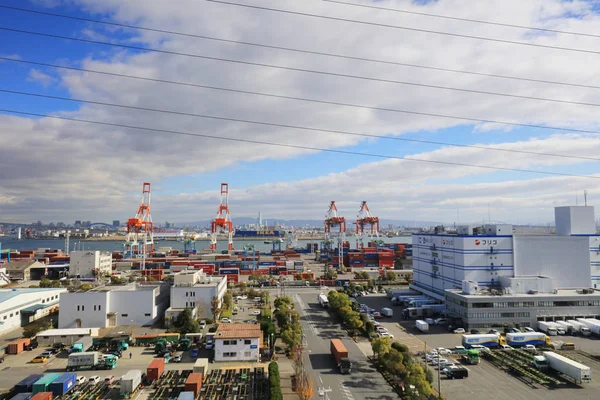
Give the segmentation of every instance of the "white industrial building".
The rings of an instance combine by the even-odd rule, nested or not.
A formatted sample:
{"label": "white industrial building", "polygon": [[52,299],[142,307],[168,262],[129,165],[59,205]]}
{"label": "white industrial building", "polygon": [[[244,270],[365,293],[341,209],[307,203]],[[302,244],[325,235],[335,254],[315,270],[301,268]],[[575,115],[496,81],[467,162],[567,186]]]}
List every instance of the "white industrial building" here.
{"label": "white industrial building", "polygon": [[80,339],[88,336],[95,337],[99,337],[99,328],[74,328],[70,329],[52,329],[39,332],[36,336],[36,340],[40,346],[50,346],[56,343],[62,343],[66,345],[71,345]]}
{"label": "white industrial building", "polygon": [[70,253],[70,261],[69,272],[70,276],[84,278],[91,278],[112,273],[112,255],[110,252],[94,251],[74,251]]}
{"label": "white industrial building", "polygon": [[165,319],[168,323],[178,316],[180,312],[187,308],[192,310],[192,315],[196,318],[212,318],[211,306],[212,300],[216,297],[220,306],[224,295],[227,289],[227,281],[225,277],[215,276],[209,276],[200,270],[198,271],[184,271],[174,276],[174,283],[171,289],[171,296],[170,307],[166,312]]}
{"label": "white industrial building", "polygon": [[149,326],[158,321],[168,307],[169,295],[169,285],[161,284],[137,284],[133,283],[123,287],[103,287],[102,289],[85,292],[65,293],[60,296],[59,328],[91,328],[95,327],[104,328],[122,325],[134,325]]}
{"label": "white industrial building", "polygon": [[249,361],[260,362],[260,349],[262,346],[262,332],[259,324],[247,324],[220,324],[214,336],[215,342],[215,361]]}
{"label": "white industrial building", "polygon": [[59,296],[68,291],[64,288],[31,288],[29,289],[0,289],[0,335],[4,333],[26,325],[40,318],[47,316],[53,311],[57,311],[57,307],[59,302]]}
{"label": "white industrial building", "polygon": [[555,208],[556,228],[557,235],[514,235],[510,224],[494,224],[479,226],[462,226],[457,228],[457,234],[413,234],[413,288],[440,300],[445,300],[445,290],[462,289],[462,281],[473,281],[480,287],[499,287],[502,279],[518,276],[533,276],[542,275],[554,278],[563,270],[588,271],[582,274],[568,274],[562,279],[556,281],[556,288],[596,288],[600,283],[600,236],[596,234],[595,220],[593,207],[583,206]]}

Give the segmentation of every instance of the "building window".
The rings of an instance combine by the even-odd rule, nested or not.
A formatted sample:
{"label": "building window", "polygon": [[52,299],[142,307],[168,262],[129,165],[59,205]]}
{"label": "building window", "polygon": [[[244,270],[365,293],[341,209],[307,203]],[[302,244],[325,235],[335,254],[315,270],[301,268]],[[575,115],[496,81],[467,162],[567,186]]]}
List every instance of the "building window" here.
{"label": "building window", "polygon": [[3,318],[5,321],[7,318],[6,314]]}
{"label": "building window", "polygon": [[11,312],[10,317],[13,317],[13,313],[12,314]]}
{"label": "building window", "polygon": [[128,317],[128,314],[122,314],[122,317]]}
{"label": "building window", "polygon": [[236,357],[237,352],[224,352],[223,355],[223,357]]}
{"label": "building window", "polygon": [[81,306],[82,311],[84,311],[84,305]]}
{"label": "building window", "polygon": [[101,305],[98,305],[98,311],[101,311]]}
{"label": "building window", "polygon": [[80,311],[80,307],[79,304],[77,307],[77,311]]}
{"label": "building window", "polygon": [[251,356],[251,352],[250,351],[246,351],[245,353],[244,351],[244,357],[247,358]]}
{"label": "building window", "polygon": [[96,311],[97,306],[95,304],[94,307],[94,311]]}
{"label": "building window", "polygon": [[245,339],[244,342],[245,345],[249,345],[251,344],[251,340]]}

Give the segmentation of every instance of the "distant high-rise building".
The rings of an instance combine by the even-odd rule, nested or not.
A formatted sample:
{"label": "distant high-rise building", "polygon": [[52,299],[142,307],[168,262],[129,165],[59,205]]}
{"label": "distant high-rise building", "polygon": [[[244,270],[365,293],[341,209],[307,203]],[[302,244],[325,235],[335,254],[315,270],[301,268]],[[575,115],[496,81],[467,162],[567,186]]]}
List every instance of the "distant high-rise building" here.
{"label": "distant high-rise building", "polygon": [[262,212],[259,212],[258,214],[258,218],[257,223],[259,228],[262,227],[263,223],[262,218]]}
{"label": "distant high-rise building", "polygon": [[165,223],[165,228],[167,229],[171,228],[171,224],[167,221]]}
{"label": "distant high-rise building", "polygon": [[112,223],[112,227],[114,228],[118,228],[120,225],[120,221],[118,220],[113,220]]}
{"label": "distant high-rise building", "polygon": [[76,220],[74,224],[75,229],[76,228],[81,227],[82,224],[80,220]]}

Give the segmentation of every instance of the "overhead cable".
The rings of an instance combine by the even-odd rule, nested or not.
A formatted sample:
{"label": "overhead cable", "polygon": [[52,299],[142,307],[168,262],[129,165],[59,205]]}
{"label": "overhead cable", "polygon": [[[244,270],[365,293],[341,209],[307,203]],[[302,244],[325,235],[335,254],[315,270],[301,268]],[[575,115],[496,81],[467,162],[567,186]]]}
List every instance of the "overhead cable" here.
{"label": "overhead cable", "polygon": [[38,113],[7,109],[0,109],[0,112],[56,119],[60,120],[77,122],[107,126],[168,134],[196,137],[219,140],[237,142],[256,144],[312,151],[318,151],[341,154],[387,159],[426,163],[477,168],[489,170],[505,171],[534,174],[543,175],[595,179],[600,179],[600,176],[575,174],[556,172],[493,166],[464,163],[447,161],[422,159],[408,156],[406,157],[385,155],[379,154],[335,149],[321,148],[302,145],[285,144],[266,141],[228,137],[196,133],[137,126],[116,123],[112,123]]}
{"label": "overhead cable", "polygon": [[287,124],[283,124],[264,121],[249,120],[245,119],[204,114],[192,113],[121,104],[66,97],[5,89],[0,89],[0,93],[4,93],[57,100],[89,104],[157,113],[192,117],[242,123],[308,131],[329,133],[371,138],[427,144],[445,145],[449,146],[465,148],[472,148],[489,151],[494,151],[553,157],[591,161],[600,161],[598,158],[551,153],[537,152],[493,147],[477,145],[471,145],[415,139],[369,134],[340,130],[327,129]]}

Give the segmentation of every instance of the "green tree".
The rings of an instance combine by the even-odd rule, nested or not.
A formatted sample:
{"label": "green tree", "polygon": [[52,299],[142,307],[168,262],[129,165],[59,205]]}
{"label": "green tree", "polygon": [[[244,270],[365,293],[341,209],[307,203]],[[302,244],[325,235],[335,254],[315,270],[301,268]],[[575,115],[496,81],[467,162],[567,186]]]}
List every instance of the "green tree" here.
{"label": "green tree", "polygon": [[189,308],[185,308],[177,317],[174,322],[173,326],[171,330],[178,332],[183,335],[190,333],[196,333],[200,332],[200,326],[197,320],[193,318],[191,310]]}
{"label": "green tree", "polygon": [[432,388],[430,384],[427,380],[425,373],[422,367],[416,364],[412,364],[408,369],[408,373],[407,377],[405,381],[408,385],[413,385],[420,396],[429,396],[432,392]]}
{"label": "green tree", "polygon": [[407,346],[398,342],[393,342],[391,346],[392,348],[402,353],[409,353],[409,350]]}
{"label": "green tree", "polygon": [[326,270],[323,275],[323,279],[337,279],[337,273],[334,269],[330,268]]}
{"label": "green tree", "polygon": [[246,294],[245,293],[247,289],[247,284],[246,282],[241,282],[239,285],[240,291],[242,294]]}
{"label": "green tree", "polygon": [[79,290],[83,291],[85,291],[83,292],[88,291],[92,289],[92,285],[90,284],[84,283],[86,284],[82,284],[79,288]]}
{"label": "green tree", "polygon": [[347,323],[350,329],[361,329],[364,325],[362,320],[360,317],[359,313],[353,311],[351,315],[347,318]]}
{"label": "green tree", "polygon": [[222,310],[219,300],[216,296],[212,298],[211,303],[211,312],[213,316],[214,321],[217,321]]}
{"label": "green tree", "polygon": [[370,277],[369,273],[365,271],[360,271],[362,272],[356,272],[355,275],[355,279],[370,279]]}
{"label": "green tree", "polygon": [[292,307],[292,299],[288,296],[284,296],[282,297],[278,297],[274,302],[274,308],[279,309],[283,307],[290,308]]}
{"label": "green tree", "polygon": [[374,354],[379,358],[385,355],[390,352],[391,348],[391,341],[389,337],[381,337],[383,338],[378,338],[373,340],[371,343],[372,349]]}
{"label": "green tree", "polygon": [[296,345],[300,343],[300,336],[299,332],[296,331],[289,327],[287,328],[281,332],[280,336],[282,340],[289,347],[287,348],[292,348]]}
{"label": "green tree", "polygon": [[347,321],[350,317],[354,315],[355,311],[349,306],[343,306],[337,310],[338,315],[343,319],[341,320]]}
{"label": "green tree", "polygon": [[389,281],[397,281],[398,279],[397,273],[393,271],[387,271],[384,277],[384,280]]}
{"label": "green tree", "polygon": [[57,288],[61,287],[61,285],[60,281],[56,280],[51,280],[45,277],[43,277],[40,281],[39,287],[42,288]]}

